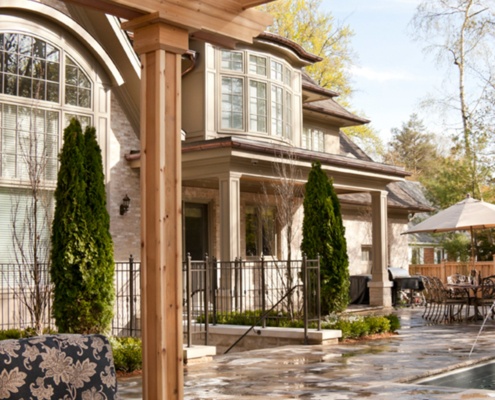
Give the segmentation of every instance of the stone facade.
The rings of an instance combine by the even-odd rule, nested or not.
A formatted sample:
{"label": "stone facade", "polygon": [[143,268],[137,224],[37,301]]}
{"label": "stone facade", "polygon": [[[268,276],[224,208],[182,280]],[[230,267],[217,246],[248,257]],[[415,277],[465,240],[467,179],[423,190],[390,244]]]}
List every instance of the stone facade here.
{"label": "stone facade", "polygon": [[[111,223],[111,232],[114,243],[114,257],[116,261],[126,261],[132,253],[136,261],[140,259],[141,202],[140,188],[139,169],[132,169],[125,159],[125,154],[140,148],[139,139],[129,123],[125,114],[117,99],[113,96],[111,104],[111,127],[108,166],[107,170],[111,172],[107,180],[107,200]],[[126,193],[131,200],[129,211],[124,215],[120,216],[120,205]]]}

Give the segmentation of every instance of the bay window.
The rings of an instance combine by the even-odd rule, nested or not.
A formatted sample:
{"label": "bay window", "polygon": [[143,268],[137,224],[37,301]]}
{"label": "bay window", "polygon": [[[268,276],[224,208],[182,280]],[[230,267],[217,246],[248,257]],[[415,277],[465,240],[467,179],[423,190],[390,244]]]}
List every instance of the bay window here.
{"label": "bay window", "polygon": [[291,140],[292,136],[293,115],[292,110],[292,76],[291,69],[283,62],[271,56],[251,53],[247,51],[236,51],[222,50],[220,58],[221,81],[220,88],[221,95],[220,114],[220,129],[259,133],[284,139]]}

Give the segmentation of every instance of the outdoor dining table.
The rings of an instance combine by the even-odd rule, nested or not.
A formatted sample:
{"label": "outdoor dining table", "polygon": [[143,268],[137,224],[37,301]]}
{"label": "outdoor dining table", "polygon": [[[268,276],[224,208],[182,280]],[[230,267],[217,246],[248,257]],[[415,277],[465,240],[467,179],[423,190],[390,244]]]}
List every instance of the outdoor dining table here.
{"label": "outdoor dining table", "polygon": [[459,289],[465,291],[469,299],[469,304],[474,305],[474,315],[468,318],[475,320],[480,320],[485,319],[483,315],[480,311],[478,305],[477,299],[479,298],[482,287],[482,285],[477,283],[471,283],[465,282],[467,283],[447,283],[447,287],[454,289]]}

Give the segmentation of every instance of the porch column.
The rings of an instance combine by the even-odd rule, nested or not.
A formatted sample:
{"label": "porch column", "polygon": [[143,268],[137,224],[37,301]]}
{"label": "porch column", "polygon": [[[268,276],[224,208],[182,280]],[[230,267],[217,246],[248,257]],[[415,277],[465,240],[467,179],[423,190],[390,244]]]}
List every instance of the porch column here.
{"label": "porch column", "polygon": [[368,284],[370,292],[370,305],[388,307],[392,306],[391,292],[391,288],[393,284],[388,277],[388,250],[387,246],[388,242],[387,223],[387,191],[379,191],[377,192],[371,192],[372,204],[372,280]]}
{"label": "porch column", "polygon": [[183,350],[182,327],[182,279],[181,266],[182,262],[181,173],[181,56],[188,48],[188,31],[168,24],[155,13],[122,24],[125,30],[134,30],[134,49],[140,54],[142,67],[140,108],[141,112],[141,187],[142,198],[141,237],[141,271],[143,362],[143,399],[183,399]]}
{"label": "porch column", "polygon": [[240,238],[240,174],[233,173],[229,173],[219,177],[219,184],[220,198],[219,202],[220,210],[220,253],[221,261],[232,261],[237,257],[241,257]]}

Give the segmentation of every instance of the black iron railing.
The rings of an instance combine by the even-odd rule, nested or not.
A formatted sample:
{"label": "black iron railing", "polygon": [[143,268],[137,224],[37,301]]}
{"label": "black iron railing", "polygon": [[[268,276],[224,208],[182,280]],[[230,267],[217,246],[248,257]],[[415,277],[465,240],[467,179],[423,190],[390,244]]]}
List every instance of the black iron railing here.
{"label": "black iron railing", "polygon": [[[194,344],[208,344],[208,325],[217,323],[220,317],[230,313],[245,313],[253,311],[264,317],[258,323],[264,328],[269,318],[279,322],[285,319],[302,319],[307,330],[310,323],[320,321],[319,260],[300,260],[284,261],[267,259],[247,260],[236,259],[230,262],[222,262],[206,256],[204,260],[192,260],[189,256],[182,265],[183,277],[183,323],[184,343],[190,346]],[[115,262],[115,299],[114,318],[112,324],[112,335],[121,336],[141,336],[141,285],[140,262],[136,262],[132,256],[126,262]],[[0,264],[0,329],[24,329],[34,325],[25,300],[28,284],[18,278],[20,266],[16,264]],[[52,302],[48,302],[45,311],[44,326],[54,329],[54,323],[50,316]],[[45,264],[42,270],[43,276],[49,279]]]}

